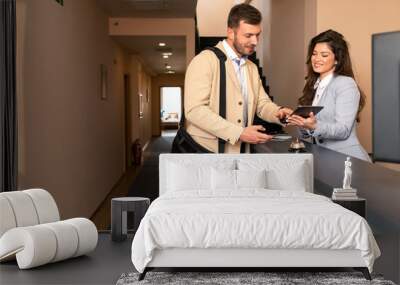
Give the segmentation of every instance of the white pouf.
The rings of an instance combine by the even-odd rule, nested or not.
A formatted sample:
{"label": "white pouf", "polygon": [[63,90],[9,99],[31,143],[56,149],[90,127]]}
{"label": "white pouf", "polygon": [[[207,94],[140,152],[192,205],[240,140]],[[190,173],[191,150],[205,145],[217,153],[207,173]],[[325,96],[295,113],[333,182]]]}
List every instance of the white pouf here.
{"label": "white pouf", "polygon": [[89,220],[85,218],[77,218],[61,221],[56,203],[50,193],[42,189],[29,189],[31,190],[8,192],[0,193],[0,262],[16,258],[18,265],[20,269],[26,269],[86,254],[95,249],[98,241],[98,234],[96,226]]}

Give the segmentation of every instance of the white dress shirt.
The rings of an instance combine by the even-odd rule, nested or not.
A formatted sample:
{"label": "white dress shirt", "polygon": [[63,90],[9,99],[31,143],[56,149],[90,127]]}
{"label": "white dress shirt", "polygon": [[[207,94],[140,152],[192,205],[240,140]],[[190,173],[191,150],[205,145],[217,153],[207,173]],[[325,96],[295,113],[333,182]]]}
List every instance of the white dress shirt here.
{"label": "white dress shirt", "polygon": [[333,72],[323,78],[322,80],[318,79],[315,84],[313,88],[317,90],[316,91],[312,104],[312,106],[316,106],[318,105],[321,98],[327,85],[329,84],[332,79],[334,74],[333,75]]}
{"label": "white dress shirt", "polygon": [[245,69],[244,65],[246,62],[247,58],[246,56],[240,57],[236,54],[234,50],[228,44],[225,39],[222,43],[227,54],[227,55],[232,62],[239,82],[241,87],[241,91],[243,98],[243,126],[245,127],[247,126],[248,116],[248,102],[247,83],[246,76],[247,78],[246,67]]}

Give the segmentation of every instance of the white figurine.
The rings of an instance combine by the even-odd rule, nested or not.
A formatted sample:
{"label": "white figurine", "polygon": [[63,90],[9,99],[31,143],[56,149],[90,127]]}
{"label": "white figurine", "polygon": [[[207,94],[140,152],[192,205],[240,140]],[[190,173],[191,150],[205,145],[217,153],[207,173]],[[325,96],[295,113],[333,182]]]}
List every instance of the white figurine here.
{"label": "white figurine", "polygon": [[352,163],[350,160],[350,157],[347,157],[347,159],[344,164],[345,164],[344,176],[343,183],[343,189],[352,189],[351,184],[352,175],[352,171],[351,167]]}

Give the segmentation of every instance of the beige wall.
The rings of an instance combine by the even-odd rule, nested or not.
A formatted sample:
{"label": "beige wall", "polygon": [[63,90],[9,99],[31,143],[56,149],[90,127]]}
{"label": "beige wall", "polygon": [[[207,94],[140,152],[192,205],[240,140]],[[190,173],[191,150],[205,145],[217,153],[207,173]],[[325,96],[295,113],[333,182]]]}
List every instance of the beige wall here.
{"label": "beige wall", "polygon": [[198,0],[196,8],[197,22],[198,27],[199,35],[203,37],[225,37],[227,33],[227,20],[230,9],[235,5],[237,1],[233,0]]}
{"label": "beige wall", "polygon": [[303,63],[304,69],[304,74],[306,74],[307,70],[306,64],[305,63],[307,55],[308,49],[308,45],[310,41],[317,33],[317,1],[319,0],[305,0],[304,5],[304,16],[305,20],[304,25],[304,45],[303,43],[304,51],[304,59]]}
{"label": "beige wall", "polygon": [[377,33],[400,30],[400,0],[354,0],[350,1],[344,0],[331,1],[327,0],[317,0],[317,32],[321,32],[330,28],[336,30],[344,35],[350,45],[350,51],[357,80],[367,97],[367,105],[361,115],[361,122],[358,127],[358,135],[363,145],[369,153],[372,151],[372,129],[371,106],[372,99],[371,94],[372,85],[371,80],[372,73],[371,68],[371,35]]}
{"label": "beige wall", "polygon": [[268,85],[270,80],[272,71],[271,66],[271,12],[272,0],[256,0],[253,5],[261,11],[263,19],[262,24],[262,33],[260,37],[260,41],[257,50],[257,56],[260,60],[260,65],[263,69],[263,73],[267,80]]}
{"label": "beige wall", "polygon": [[109,18],[109,34],[112,36],[151,36],[149,35],[158,36],[185,36],[186,40],[186,64],[188,65],[190,61],[195,55],[195,28],[194,19],[178,18],[170,18],[166,19],[154,18]]}
{"label": "beige wall", "polygon": [[161,112],[160,103],[160,87],[173,87],[178,86],[182,87],[183,92],[184,80],[184,74],[163,74],[156,76],[152,77],[152,106],[152,136],[161,136],[160,119],[160,110]]}
{"label": "beige wall", "polygon": [[[121,176],[124,168],[124,132],[123,75],[126,71],[128,56],[122,49],[115,45],[108,35],[108,18],[97,6],[95,0],[77,1],[66,1],[63,7],[53,0],[32,1],[28,0],[17,0],[17,85],[20,165],[19,166],[19,188],[43,187],[52,193],[58,205],[63,218],[78,216],[90,217],[101,202]],[[100,64],[106,64],[108,68],[108,100],[100,100]]]}
{"label": "beige wall", "polygon": [[305,0],[272,0],[271,5],[271,28],[270,43],[271,49],[270,72],[270,95],[273,96],[276,103],[282,105],[292,107],[297,106],[297,99],[301,94],[304,82],[304,67],[305,57],[304,53],[305,37]]}

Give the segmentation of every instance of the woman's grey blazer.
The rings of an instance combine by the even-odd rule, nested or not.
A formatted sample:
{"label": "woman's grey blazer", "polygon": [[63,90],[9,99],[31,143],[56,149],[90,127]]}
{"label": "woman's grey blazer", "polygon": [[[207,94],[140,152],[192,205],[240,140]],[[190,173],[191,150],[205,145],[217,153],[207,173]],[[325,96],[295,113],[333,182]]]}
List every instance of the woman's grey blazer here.
{"label": "woman's grey blazer", "polygon": [[356,130],[356,117],[359,105],[360,93],[355,81],[351,77],[335,75],[325,89],[319,101],[318,105],[325,107],[316,115],[317,123],[317,127],[312,134],[319,145],[360,159],[370,161],[368,154],[361,145],[357,137]]}

